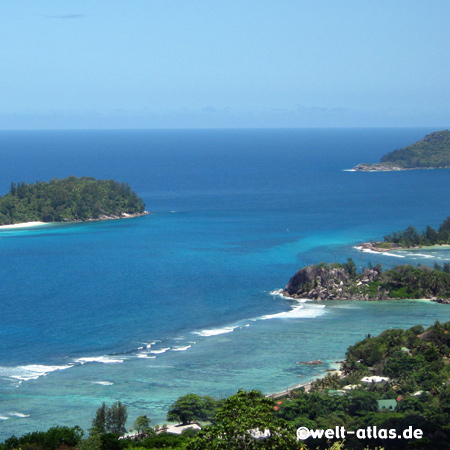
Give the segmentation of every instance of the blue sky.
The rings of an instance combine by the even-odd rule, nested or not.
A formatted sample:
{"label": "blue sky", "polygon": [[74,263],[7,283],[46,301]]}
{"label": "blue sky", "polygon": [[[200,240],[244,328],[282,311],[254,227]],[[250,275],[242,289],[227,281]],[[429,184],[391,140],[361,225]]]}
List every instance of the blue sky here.
{"label": "blue sky", "polygon": [[450,123],[450,2],[446,0],[341,0],[229,0],[225,1],[207,0],[76,0],[17,0],[3,2],[0,18],[1,62],[0,129],[107,128],[295,127],[426,126],[447,127]]}

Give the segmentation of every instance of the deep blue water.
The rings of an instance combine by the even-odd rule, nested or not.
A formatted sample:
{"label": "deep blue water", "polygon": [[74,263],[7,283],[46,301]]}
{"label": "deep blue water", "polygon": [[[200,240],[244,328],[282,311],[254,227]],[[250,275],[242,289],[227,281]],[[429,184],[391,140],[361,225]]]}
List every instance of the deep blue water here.
{"label": "deep blue water", "polygon": [[[402,256],[362,254],[353,247],[358,243],[414,224],[420,228],[430,224],[436,227],[449,214],[450,170],[428,170],[393,173],[360,173],[344,171],[361,162],[377,162],[384,153],[420,139],[433,129],[316,129],[308,130],[251,130],[0,132],[0,193],[6,193],[12,180],[31,182],[72,175],[125,180],[143,197],[151,214],[137,219],[79,224],[50,225],[32,229],[0,231],[1,310],[0,315],[0,439],[59,424],[79,425],[86,429],[102,400],[111,403],[119,399],[128,405],[130,425],[139,414],[146,414],[156,423],[163,424],[168,405],[179,396],[191,392],[221,396],[233,394],[238,388],[258,388],[266,392],[281,390],[313,377],[345,354],[347,346],[366,336],[390,328],[450,320],[450,308],[424,301],[373,303],[296,303],[269,293],[284,286],[299,267],[323,261],[344,261],[351,256],[359,266],[371,262],[386,265],[450,260],[447,250],[406,252]],[[321,369],[296,365],[297,360],[322,359],[328,364]]]}

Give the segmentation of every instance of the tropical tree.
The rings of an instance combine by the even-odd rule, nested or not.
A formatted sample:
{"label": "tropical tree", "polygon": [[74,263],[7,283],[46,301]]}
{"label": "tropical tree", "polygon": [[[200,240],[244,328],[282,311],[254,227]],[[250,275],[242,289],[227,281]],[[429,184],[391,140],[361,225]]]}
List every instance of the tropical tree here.
{"label": "tropical tree", "polygon": [[138,434],[147,434],[152,433],[153,429],[150,425],[151,420],[145,415],[141,415],[135,420],[133,425],[134,431],[135,429]]}
{"label": "tropical tree", "polygon": [[197,420],[205,420],[209,418],[214,408],[212,404],[215,400],[210,396],[202,397],[196,394],[190,393],[177,399],[171,406],[167,416],[167,421],[176,421],[185,425]]}
{"label": "tropical tree", "polygon": [[215,450],[228,449],[239,450],[270,449],[297,450],[304,447],[296,440],[296,431],[294,427],[275,415],[275,400],[265,397],[260,391],[245,391],[241,390],[227,399],[216,415],[215,424],[204,428],[188,445],[188,450]]}
{"label": "tropical tree", "polygon": [[102,406],[96,410],[96,414],[92,422],[91,434],[98,433],[101,435],[108,433],[112,433],[122,435],[126,433],[125,424],[127,420],[127,411],[126,406],[119,401],[116,401],[110,408],[103,402]]}

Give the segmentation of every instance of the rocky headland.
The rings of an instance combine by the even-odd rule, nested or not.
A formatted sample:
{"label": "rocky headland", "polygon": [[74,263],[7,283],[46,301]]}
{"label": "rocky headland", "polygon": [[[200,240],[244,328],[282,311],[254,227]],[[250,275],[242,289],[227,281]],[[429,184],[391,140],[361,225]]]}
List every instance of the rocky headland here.
{"label": "rocky headland", "polygon": [[290,280],[283,292],[283,295],[294,298],[305,298],[315,300],[384,300],[390,298],[386,291],[378,288],[375,296],[369,296],[369,284],[379,278],[379,274],[377,270],[371,269],[365,269],[364,272],[355,279],[344,267],[334,264],[331,265],[325,264],[308,266],[299,270]]}
{"label": "rocky headland", "polygon": [[351,171],[372,172],[401,171],[423,169],[450,168],[450,130],[443,130],[426,135],[423,139],[415,143],[399,149],[390,152],[382,157],[379,163],[372,164],[362,163],[354,167]]}
{"label": "rocky headland", "polygon": [[331,300],[351,300],[374,301],[397,299],[427,299],[443,303],[450,303],[450,274],[427,266],[414,267],[410,265],[399,266],[384,272],[379,265],[369,268],[365,268],[361,273],[357,273],[355,264],[350,260],[345,264],[329,264],[323,263],[302,268],[292,277],[282,293],[285,296],[298,299],[308,299],[320,301]]}

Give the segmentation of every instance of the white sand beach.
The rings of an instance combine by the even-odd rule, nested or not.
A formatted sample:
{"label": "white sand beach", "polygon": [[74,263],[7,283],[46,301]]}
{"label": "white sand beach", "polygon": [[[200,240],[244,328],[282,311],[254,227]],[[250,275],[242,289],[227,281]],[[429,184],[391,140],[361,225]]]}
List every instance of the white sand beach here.
{"label": "white sand beach", "polygon": [[16,223],[18,224],[2,225],[0,226],[0,230],[6,229],[10,229],[25,228],[43,225],[49,224],[48,223],[37,221],[32,221],[34,222]]}

